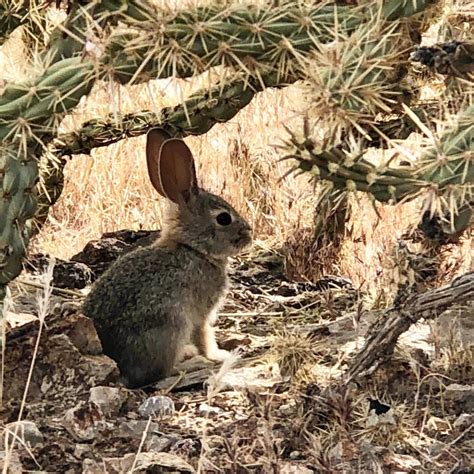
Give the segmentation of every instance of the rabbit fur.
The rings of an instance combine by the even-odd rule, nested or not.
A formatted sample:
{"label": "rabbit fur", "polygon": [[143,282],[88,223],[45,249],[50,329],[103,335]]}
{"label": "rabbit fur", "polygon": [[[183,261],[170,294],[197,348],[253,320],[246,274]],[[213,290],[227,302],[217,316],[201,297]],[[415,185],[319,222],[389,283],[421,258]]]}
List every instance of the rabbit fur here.
{"label": "rabbit fur", "polygon": [[151,245],[131,252],[118,259],[94,284],[83,305],[83,313],[93,319],[105,353],[116,361],[126,385],[139,388],[167,376],[175,365],[187,355],[199,353],[212,360],[222,361],[228,353],[219,349],[215,339],[213,326],[216,319],[216,312],[227,291],[228,285],[226,270],[228,258],[237,254],[251,243],[251,229],[247,223],[226,200],[198,188],[192,153],[183,141],[169,138],[162,130],[154,129],[147,134],[147,161],[150,180],[155,188],[170,204],[160,238]]}

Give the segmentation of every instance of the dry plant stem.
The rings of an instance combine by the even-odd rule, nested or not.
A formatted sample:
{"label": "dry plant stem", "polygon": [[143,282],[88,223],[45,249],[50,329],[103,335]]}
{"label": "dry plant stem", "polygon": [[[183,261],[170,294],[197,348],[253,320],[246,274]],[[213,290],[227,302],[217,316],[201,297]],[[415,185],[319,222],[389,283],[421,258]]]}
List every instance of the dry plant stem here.
{"label": "dry plant stem", "polygon": [[[46,273],[44,277],[45,281],[44,293],[38,298],[38,313],[39,327],[36,339],[31,362],[23,395],[17,420],[18,422],[22,420],[23,415],[25,408],[28,393],[37,356],[43,328],[48,308],[52,290],[50,286],[53,276],[53,271],[55,262],[53,258],[49,264]],[[18,432],[20,425],[17,423],[14,431],[12,444],[6,451],[5,462],[3,470],[4,474],[8,474],[8,468],[15,444],[18,437]]]}
{"label": "dry plant stem", "polygon": [[6,292],[7,295],[0,304],[0,310],[1,338],[0,342],[1,354],[0,380],[0,408],[3,404],[3,392],[5,369],[5,364],[6,336],[6,316],[9,309],[10,300],[8,290]]}
{"label": "dry plant stem", "polygon": [[345,384],[369,371],[372,367],[376,368],[380,363],[390,357],[400,335],[409,329],[411,325],[417,322],[422,318],[429,319],[434,319],[451,306],[471,304],[474,300],[474,271],[453,280],[450,284],[412,297],[402,306],[389,309],[368,331],[365,345],[354,359],[350,368],[345,375]]}
{"label": "dry plant stem", "polygon": [[138,448],[132,465],[130,469],[130,472],[134,472],[135,470],[136,465],[138,461],[138,457],[142,451],[145,442],[147,437],[152,418],[153,417],[149,416],[141,438],[140,443]]}

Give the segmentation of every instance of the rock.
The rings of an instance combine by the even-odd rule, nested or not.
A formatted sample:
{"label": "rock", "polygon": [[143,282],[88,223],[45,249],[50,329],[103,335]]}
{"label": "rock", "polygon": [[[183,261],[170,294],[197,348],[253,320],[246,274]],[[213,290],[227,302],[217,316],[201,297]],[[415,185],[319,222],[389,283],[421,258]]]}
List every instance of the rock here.
{"label": "rock", "polygon": [[[59,288],[80,289],[84,288],[92,282],[94,278],[94,274],[88,266],[80,262],[70,261],[66,261],[56,258],[53,270],[53,283],[55,287]],[[35,254],[30,257],[25,265],[26,269],[36,274],[43,274],[46,270],[50,261],[50,257],[43,254]]]}
{"label": "rock", "polygon": [[97,385],[117,381],[119,377],[119,370],[116,362],[107,356],[103,355],[97,356],[84,356],[81,361],[83,371],[86,376],[86,382],[91,385]]}
{"label": "rock", "polygon": [[74,450],[74,457],[78,458],[79,459],[83,457],[87,454],[90,454],[91,450],[91,445],[86,443],[82,444],[77,444],[75,445]]}
{"label": "rock", "polygon": [[462,431],[466,429],[474,423],[474,414],[468,413],[462,413],[455,421],[453,425],[453,427],[459,430],[460,431]]}
{"label": "rock", "polygon": [[209,416],[221,414],[223,410],[220,408],[211,406],[206,403],[201,403],[199,406],[199,415],[202,416]]}
{"label": "rock", "polygon": [[145,451],[157,452],[166,451],[170,449],[172,445],[180,441],[180,438],[172,436],[159,435],[152,433],[150,437],[145,441]]}
{"label": "rock", "polygon": [[[28,421],[25,420],[23,421],[9,423],[5,426],[5,430],[8,446],[13,441],[14,437],[15,429],[18,437],[16,443],[17,447],[22,444],[19,440],[21,440],[26,446],[33,447],[44,442],[44,438],[42,434],[34,422]],[[0,437],[0,446],[3,446],[5,443],[5,436]]]}
{"label": "rock", "polygon": [[159,425],[156,423],[149,423],[145,420],[131,420],[120,424],[116,433],[116,436],[123,438],[142,439],[143,436],[146,430],[147,431],[146,440],[148,440],[160,433],[159,429]]}
{"label": "rock", "polygon": [[289,403],[281,405],[278,409],[279,413],[284,416],[287,417],[296,415],[297,405],[296,401],[293,400],[289,402]]}
{"label": "rock", "polygon": [[[49,349],[49,353],[43,358],[53,367],[60,367],[62,371],[68,370],[77,375],[82,374],[90,385],[100,385],[117,379],[119,375],[118,367],[114,361],[105,355],[91,356],[82,355],[66,334],[58,334],[50,337],[48,341]],[[52,378],[49,372],[45,378]]]}
{"label": "rock", "polygon": [[197,456],[201,451],[201,442],[197,439],[188,438],[184,439],[181,439],[175,442],[172,446],[170,450],[171,453],[179,456],[183,456],[187,458],[191,458]]}
{"label": "rock", "polygon": [[8,460],[8,465],[6,459],[6,451],[0,451],[0,472],[4,473],[5,472],[9,474],[23,474],[25,471],[20,461],[19,455],[17,451],[12,452]]}
{"label": "rock", "polygon": [[140,231],[136,232],[128,230],[123,230],[115,232],[103,234],[99,240],[92,241],[87,244],[81,252],[72,257],[73,262],[79,262],[88,266],[93,271],[95,279],[99,276],[120,256],[136,248],[145,246],[150,244],[159,237],[161,231]]}
{"label": "rock", "polygon": [[127,472],[131,472],[133,467],[133,473],[141,472],[166,473],[195,473],[194,468],[180,457],[169,453],[161,453],[143,452],[138,454],[130,453],[121,458],[105,458],[103,461],[103,469],[109,474],[117,474]]}
{"label": "rock", "polygon": [[298,460],[302,458],[302,453],[299,451],[293,451],[289,454],[289,458],[292,460]]}
{"label": "rock", "polygon": [[84,355],[100,355],[102,352],[102,347],[99,338],[92,320],[82,315],[78,315],[74,324],[69,330],[68,335],[75,347]]}
{"label": "rock", "polygon": [[383,457],[383,461],[384,467],[390,469],[390,472],[419,472],[419,470],[422,466],[420,461],[415,458],[411,456],[389,452]]}
{"label": "rock", "polygon": [[107,428],[108,426],[104,419],[102,414],[98,408],[93,404],[88,404],[81,402],[74,408],[67,410],[61,423],[62,425],[76,441],[90,441],[97,437],[99,433]]}
{"label": "rock", "polygon": [[160,417],[160,418],[173,415],[175,412],[175,407],[174,403],[172,399],[166,396],[157,395],[159,396],[152,396],[147,399],[139,406],[138,410],[141,416],[147,418],[151,416],[154,417]]}
{"label": "rock", "polygon": [[127,400],[127,392],[123,389],[114,387],[98,386],[90,389],[89,401],[96,404],[100,409],[104,415],[108,416],[117,414]]}
{"label": "rock", "polygon": [[448,400],[456,404],[457,408],[459,408],[458,413],[466,412],[470,412],[474,411],[474,385],[451,384],[446,387],[444,395],[446,400]]}
{"label": "rock", "polygon": [[82,463],[82,474],[104,474],[104,470],[103,463],[90,459],[84,459]]}
{"label": "rock", "polygon": [[279,471],[277,471],[281,474],[312,474],[316,471],[314,471],[299,463],[283,462],[279,467]]}

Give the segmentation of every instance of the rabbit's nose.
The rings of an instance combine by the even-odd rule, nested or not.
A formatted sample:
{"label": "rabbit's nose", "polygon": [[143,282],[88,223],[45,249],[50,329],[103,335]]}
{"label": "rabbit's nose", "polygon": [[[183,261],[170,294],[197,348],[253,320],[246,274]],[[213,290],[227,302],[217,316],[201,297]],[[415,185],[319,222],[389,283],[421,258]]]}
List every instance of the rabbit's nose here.
{"label": "rabbit's nose", "polygon": [[247,225],[239,230],[238,235],[239,240],[242,242],[246,243],[246,244],[251,242],[252,239],[251,234],[251,230],[250,226]]}

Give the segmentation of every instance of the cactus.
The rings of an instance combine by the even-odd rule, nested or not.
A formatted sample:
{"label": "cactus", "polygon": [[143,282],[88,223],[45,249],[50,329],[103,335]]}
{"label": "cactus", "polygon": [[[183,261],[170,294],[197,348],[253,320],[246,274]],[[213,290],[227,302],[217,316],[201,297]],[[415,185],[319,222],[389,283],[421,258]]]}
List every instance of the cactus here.
{"label": "cactus", "polygon": [[341,34],[350,34],[366,23],[368,18],[382,17],[392,21],[405,16],[411,16],[426,9],[436,2],[432,0],[397,1],[390,0],[383,3],[381,12],[376,1],[356,7],[328,5],[324,3],[307,5],[299,2],[286,2],[269,10],[268,5],[256,6],[232,6],[224,10],[218,5],[199,8],[193,11],[155,13],[150,19],[125,30],[120,28],[113,32],[107,46],[104,62],[108,63],[116,79],[123,83],[140,82],[159,77],[188,77],[217,66],[232,66],[252,76],[258,76],[263,73],[278,71],[280,78],[300,77],[300,64],[305,55],[320,44],[332,41],[335,24]]}
{"label": "cactus", "polygon": [[[436,3],[432,0],[388,0],[381,5],[376,1],[356,7],[324,4],[306,5],[300,2],[287,2],[275,8],[234,6],[224,9],[212,6],[164,14],[145,0],[97,0],[90,2],[74,1],[65,24],[52,34],[49,44],[41,53],[44,69],[26,83],[8,84],[0,100],[0,116],[1,162],[0,188],[3,192],[0,205],[0,287],[16,276],[32,230],[31,218],[36,211],[36,200],[33,188],[38,176],[38,162],[41,170],[39,222],[44,219],[49,205],[59,195],[62,184],[62,161],[53,159],[46,147],[56,137],[59,122],[91,89],[95,81],[109,78],[124,83],[138,82],[159,77],[187,77],[216,66],[234,70],[244,76],[243,80],[231,83],[225,78],[220,91],[212,89],[209,95],[199,94],[185,104],[190,110],[199,110],[200,114],[189,115],[185,107],[170,109],[146,124],[165,123],[176,135],[204,133],[215,122],[229,119],[240,108],[250,101],[255,91],[270,85],[281,85],[304,77],[307,71],[305,58],[321,44],[334,39],[329,32],[335,30],[348,37],[374,17],[391,21],[421,12]],[[0,6],[1,38],[6,38],[25,18],[35,1],[17,1],[13,4],[15,9],[13,16],[6,15],[10,7]],[[138,123],[138,127],[128,128],[129,133],[145,133],[147,129],[140,115],[124,117],[124,124]],[[84,150],[84,141],[74,147],[83,134],[74,141],[64,140],[63,151],[56,141],[59,154]],[[97,131],[101,121],[92,121],[85,130]],[[86,138],[85,147],[95,146],[101,140]],[[123,125],[114,124],[114,141]],[[96,58],[86,56],[92,44]]]}
{"label": "cactus", "polygon": [[306,136],[299,140],[294,134],[287,145],[290,152],[287,157],[296,160],[295,170],[311,173],[315,180],[331,181],[336,189],[351,191],[363,191],[379,202],[394,203],[412,199],[423,193],[428,195],[423,209],[441,215],[448,214],[453,232],[458,232],[469,225],[470,214],[466,209],[470,207],[474,201],[474,162],[473,158],[474,140],[474,105],[470,105],[461,113],[455,125],[444,133],[437,142],[424,152],[419,162],[413,167],[377,167],[363,158],[363,152],[356,154],[344,152],[340,147],[326,150],[318,148],[315,142],[310,137],[310,130],[306,128]]}

